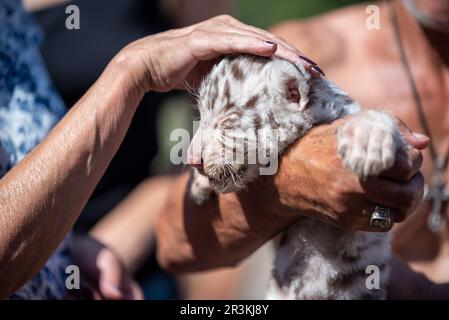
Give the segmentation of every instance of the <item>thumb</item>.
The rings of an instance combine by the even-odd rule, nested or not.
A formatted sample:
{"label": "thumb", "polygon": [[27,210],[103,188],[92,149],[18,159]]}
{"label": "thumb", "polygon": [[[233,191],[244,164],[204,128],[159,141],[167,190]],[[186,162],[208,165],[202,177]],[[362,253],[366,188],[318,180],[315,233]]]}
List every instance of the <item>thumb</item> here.
{"label": "thumb", "polygon": [[101,293],[106,299],[112,299],[116,300],[125,298],[121,288],[122,279],[123,275],[122,268],[119,261],[108,251],[103,252],[103,257],[99,259],[99,269],[100,273],[98,286]]}
{"label": "thumb", "polygon": [[99,282],[100,291],[103,297],[107,299],[115,300],[119,300],[125,298],[120,290],[114,283],[103,278],[102,280],[100,277],[100,284]]}
{"label": "thumb", "polygon": [[405,141],[413,147],[417,149],[421,150],[425,149],[429,145],[430,139],[429,137],[423,134],[412,131],[409,127],[406,126],[402,120],[397,119],[397,122],[399,130],[403,136]]}

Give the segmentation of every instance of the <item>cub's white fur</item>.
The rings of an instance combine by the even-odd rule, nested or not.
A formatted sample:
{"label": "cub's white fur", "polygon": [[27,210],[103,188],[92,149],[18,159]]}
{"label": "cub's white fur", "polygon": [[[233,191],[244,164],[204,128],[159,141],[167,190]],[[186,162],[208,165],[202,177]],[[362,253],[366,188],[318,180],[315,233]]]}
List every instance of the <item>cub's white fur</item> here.
{"label": "cub's white fur", "polygon": [[[278,157],[293,142],[302,137],[313,126],[347,116],[351,118],[338,129],[338,151],[345,166],[356,173],[361,179],[378,174],[392,166],[397,148],[406,148],[395,123],[387,114],[373,110],[363,111],[346,93],[324,78],[314,78],[302,67],[280,59],[268,59],[249,56],[233,56],[224,59],[216,65],[202,83],[198,97],[198,105],[201,117],[200,126],[189,148],[189,161],[198,164],[192,177],[190,192],[193,199],[200,204],[208,198],[211,192],[233,192],[241,190],[256,179],[263,164],[258,161],[249,163],[223,157],[223,150],[233,154],[246,143],[233,138],[243,135],[250,142],[242,158],[247,161],[249,151],[259,147],[252,142],[270,135],[274,128],[279,135],[278,146],[272,139],[268,144],[270,152],[276,152]],[[277,251],[268,299],[385,299],[385,288],[388,276],[390,251],[388,234],[346,231],[305,216],[287,230]],[[376,265],[381,269],[380,290],[369,290],[364,282],[368,276],[365,272],[368,265]]]}

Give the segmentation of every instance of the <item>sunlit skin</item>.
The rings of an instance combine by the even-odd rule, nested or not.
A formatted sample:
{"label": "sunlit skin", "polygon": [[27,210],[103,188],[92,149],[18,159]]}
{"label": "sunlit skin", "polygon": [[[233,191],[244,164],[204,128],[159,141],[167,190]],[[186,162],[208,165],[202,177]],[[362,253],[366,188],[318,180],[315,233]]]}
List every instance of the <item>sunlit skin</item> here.
{"label": "sunlit skin", "polygon": [[[281,40],[260,30],[244,25],[229,17],[221,17],[198,25],[149,37],[138,41],[124,49],[110,64],[96,83],[37,148],[0,180],[0,220],[8,222],[0,224],[0,297],[7,297],[27,281],[41,268],[73,224],[123,139],[139,101],[145,92],[151,90],[165,92],[182,85],[185,79],[196,84],[211,63],[203,60],[213,60],[226,53],[244,52],[266,56],[277,55],[296,63],[302,63],[297,50]],[[394,222],[403,221],[421,196],[423,182],[419,171],[421,163],[420,149],[426,148],[427,140],[404,130],[407,140],[414,148],[399,161],[391,172],[383,174],[383,179],[371,181],[363,186],[349,173],[342,168],[335,150],[335,134],[338,123],[316,129],[284,158],[278,176],[262,180],[252,192],[221,196],[200,209],[183,200],[187,177],[181,177],[171,187],[171,198],[159,219],[159,257],[162,264],[172,270],[201,270],[219,266],[234,265],[294,221],[301,211],[344,227],[356,229],[369,229],[367,219],[359,214],[363,210],[372,210],[374,202],[398,207],[393,212]],[[326,184],[335,176],[340,183]],[[308,48],[306,41],[296,46]],[[386,183],[387,178],[399,181]],[[323,147],[316,151],[318,143]]]}
{"label": "sunlit skin", "polygon": [[[0,258],[0,298],[7,298],[38,272],[49,258],[72,226],[121,143],[140,100],[147,91],[165,92],[183,86],[185,80],[190,81],[201,78],[204,74],[207,62],[227,53],[241,52],[267,56],[277,55],[292,62],[304,64],[308,69],[312,67],[299,57],[300,52],[268,33],[245,25],[227,16],[223,16],[193,26],[140,39],[126,47],[112,60],[98,80],[48,135],[46,139],[0,180]],[[97,250],[99,261],[112,261],[104,258],[104,250]]]}
{"label": "sunlit skin", "polygon": [[[176,181],[172,187],[173,192],[159,218],[158,229],[158,257],[162,266],[173,272],[197,271],[226,266],[232,266],[239,262],[294,221],[301,214],[307,214],[345,228],[360,230],[373,231],[369,226],[369,216],[363,213],[372,212],[376,203],[392,208],[394,222],[402,222],[417,204],[422,195],[423,178],[419,171],[422,159],[420,150],[427,146],[428,140],[403,128],[405,139],[413,146],[408,153],[397,157],[398,161],[391,170],[382,174],[379,179],[370,179],[362,185],[355,176],[343,168],[336,150],[335,131],[342,122],[336,122],[330,125],[321,126],[313,130],[290,149],[283,158],[277,176],[261,178],[248,188],[246,192],[225,194],[211,200],[201,207],[195,206],[185,193],[188,176],[184,176]],[[406,281],[418,287],[410,292],[416,293],[428,292],[434,285],[425,279],[414,281],[407,277]],[[398,261],[397,265],[401,274],[404,266]],[[306,47],[309,43],[304,35]]]}
{"label": "sunlit skin", "polygon": [[[387,4],[383,2],[378,4],[380,8],[380,30],[370,30],[365,27],[365,5],[354,6],[304,21],[291,21],[274,27],[273,31],[283,37],[320,63],[329,78],[337,83],[364,105],[371,108],[382,108],[401,118],[414,131],[423,132],[419,122],[410,87],[404,72],[404,68],[399,58],[397,46],[395,42]],[[423,102],[425,113],[438,154],[442,155],[447,152],[449,145],[449,59],[449,26],[436,29],[423,27],[403,5],[401,1],[395,1],[401,35],[417,86]],[[394,248],[396,253],[405,258],[415,270],[423,272],[435,282],[449,282],[449,237],[447,220],[443,231],[436,234],[431,232],[426,225],[427,214],[431,208],[425,203],[404,223],[396,226]],[[415,4],[417,9],[441,22],[449,22],[449,0],[416,0]],[[424,153],[423,173],[427,182],[430,182],[434,167],[427,149]],[[449,176],[446,171],[445,177],[448,182]]]}
{"label": "sunlit skin", "polygon": [[[374,202],[391,208],[397,221],[403,221],[408,213],[413,211],[421,198],[422,178],[419,173],[422,159],[419,150],[426,148],[427,140],[404,130],[407,139],[414,147],[408,155],[400,157],[394,168],[379,179],[371,179],[361,187],[354,176],[343,170],[335,150],[335,131],[339,123],[316,128],[292,148],[283,159],[278,174],[272,179],[261,179],[255,188],[237,195],[231,194],[222,195],[199,209],[184,197],[187,176],[179,180],[172,187],[178,191],[168,202],[159,219],[159,259],[163,266],[173,271],[203,270],[212,267],[233,265],[249,255],[259,246],[294,221],[299,211],[347,228],[367,230],[368,220],[361,217],[360,212],[372,212]],[[365,5],[354,6],[304,21],[292,21],[274,27],[273,31],[297,47],[322,66],[329,78],[341,86],[366,107],[371,108],[387,107],[406,122],[415,132],[422,132],[415,113],[411,93],[398,56],[385,3],[380,3],[380,30],[370,31],[365,27],[366,16]],[[448,298],[449,286],[433,284],[427,277],[439,282],[447,280],[448,275],[445,261],[448,256],[443,235],[439,237],[426,230],[422,212],[427,212],[429,207],[420,207],[415,215],[396,229],[395,252],[407,260],[397,257],[393,260],[393,267],[389,298]],[[396,2],[402,32],[418,82],[426,109],[441,110],[440,112],[426,112],[429,122],[433,123],[434,139],[440,152],[448,146],[442,121],[447,101],[447,66],[438,53],[447,57],[446,35],[438,32],[424,31],[412,16]],[[423,174],[428,178],[432,171],[427,152]],[[412,271],[405,262],[412,262],[412,267],[426,272],[426,276]],[[420,257],[427,259],[427,263],[418,263]]]}

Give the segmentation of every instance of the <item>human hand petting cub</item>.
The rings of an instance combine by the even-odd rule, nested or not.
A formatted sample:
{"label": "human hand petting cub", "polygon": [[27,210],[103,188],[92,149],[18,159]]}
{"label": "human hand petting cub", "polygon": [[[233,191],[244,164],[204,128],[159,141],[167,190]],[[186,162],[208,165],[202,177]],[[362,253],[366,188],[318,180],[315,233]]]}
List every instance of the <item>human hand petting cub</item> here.
{"label": "human hand petting cub", "polygon": [[320,74],[321,70],[311,61],[303,56],[299,51],[282,39],[264,30],[247,25],[228,15],[221,15],[188,27],[168,31],[143,38],[132,43],[123,49],[114,59],[115,63],[124,64],[123,70],[127,70],[134,81],[134,85],[141,88],[144,92],[151,91],[165,92],[177,88],[195,87],[199,85],[203,76],[209,72],[214,63],[224,54],[245,53],[268,57],[273,55],[302,65],[316,75]]}

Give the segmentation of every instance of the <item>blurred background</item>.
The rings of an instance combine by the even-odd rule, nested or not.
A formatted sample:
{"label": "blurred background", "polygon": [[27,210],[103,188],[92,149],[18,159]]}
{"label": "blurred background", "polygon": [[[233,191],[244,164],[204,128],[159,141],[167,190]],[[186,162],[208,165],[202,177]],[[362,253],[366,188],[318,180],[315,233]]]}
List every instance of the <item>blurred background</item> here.
{"label": "blurred background", "polygon": [[[25,4],[35,15],[45,34],[45,39],[42,48],[42,54],[55,85],[69,109],[93,83],[113,56],[128,43],[136,39],[165,30],[198,22],[219,14],[228,13],[249,24],[266,29],[277,23],[293,19],[301,19],[360,1],[352,0],[212,0],[122,0],[118,1],[102,0],[80,0],[72,1],[50,0],[24,0]],[[188,169],[182,166],[174,167],[169,160],[170,149],[176,143],[169,140],[170,132],[177,127],[192,131],[192,121],[199,116],[192,106],[194,102],[184,93],[177,92],[168,94],[149,93],[143,100],[124,142],[86,207],[76,227],[77,233],[86,233],[103,217],[118,207],[121,201],[137,186],[148,178],[161,175],[175,175]],[[272,259],[272,244],[267,244],[237,268],[195,274],[175,278],[160,269],[155,259],[154,242],[145,245],[145,257],[136,269],[137,278],[144,290],[146,299],[174,299],[179,298],[202,299],[263,299]],[[65,28],[66,8],[68,4],[76,4],[80,8],[81,30],[69,30]],[[154,233],[152,229],[147,231],[151,239]],[[147,214],[155,215],[156,211]]]}
{"label": "blurred background", "polygon": [[235,0],[231,3],[235,9],[235,13],[239,19],[247,23],[263,28],[267,28],[279,22],[292,19],[304,18],[322,13],[336,8],[355,3],[364,2],[359,0],[316,0],[312,1],[304,0],[267,0],[263,1],[253,0]]}

